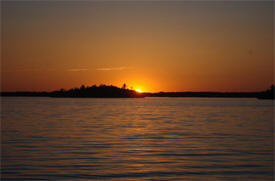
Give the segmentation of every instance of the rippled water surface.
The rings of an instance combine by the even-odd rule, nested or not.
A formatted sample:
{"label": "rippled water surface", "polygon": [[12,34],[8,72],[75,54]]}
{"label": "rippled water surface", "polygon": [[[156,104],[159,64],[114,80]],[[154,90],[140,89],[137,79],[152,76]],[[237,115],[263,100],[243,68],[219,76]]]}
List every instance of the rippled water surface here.
{"label": "rippled water surface", "polygon": [[89,179],[102,180],[273,180],[273,101],[252,99],[190,98],[99,99],[85,98],[81,99],[59,98],[15,98],[3,97],[1,113],[2,145],[2,180],[14,179],[33,180],[83,180]]}

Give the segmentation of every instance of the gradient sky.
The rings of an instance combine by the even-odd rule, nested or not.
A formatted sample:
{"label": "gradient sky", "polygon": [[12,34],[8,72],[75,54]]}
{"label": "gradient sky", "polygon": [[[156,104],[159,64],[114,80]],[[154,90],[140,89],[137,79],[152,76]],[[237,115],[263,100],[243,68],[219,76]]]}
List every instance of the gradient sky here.
{"label": "gradient sky", "polygon": [[80,86],[82,84],[88,85],[99,84],[112,84],[120,87],[124,83],[133,88],[151,92],[166,91],[255,91],[267,89],[273,82],[274,78],[273,49],[273,1],[221,1],[176,1],[172,2],[164,1],[127,1],[87,1],[79,2],[73,1],[7,2],[2,1],[1,8],[2,15],[1,68],[1,77],[2,91],[49,91],[63,88],[67,89]]}

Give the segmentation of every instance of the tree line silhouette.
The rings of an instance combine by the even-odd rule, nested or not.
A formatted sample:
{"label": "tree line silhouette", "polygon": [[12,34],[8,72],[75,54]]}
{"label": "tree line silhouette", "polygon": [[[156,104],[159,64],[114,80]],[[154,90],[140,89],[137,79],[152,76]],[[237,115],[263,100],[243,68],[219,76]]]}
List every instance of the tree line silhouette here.
{"label": "tree line silhouette", "polygon": [[136,91],[128,89],[127,88],[126,84],[123,84],[122,88],[119,88],[115,86],[111,85],[105,85],[103,84],[99,86],[95,85],[89,87],[89,86],[82,85],[80,88],[76,88],[65,91],[64,89],[58,90],[60,91],[55,91],[51,93],[51,97],[86,97],[105,98],[137,98],[144,97],[143,94],[139,93],[136,92]]}
{"label": "tree line silhouette", "polygon": [[105,85],[103,84],[98,86],[97,85],[89,86],[82,85],[81,87],[67,90],[61,89],[57,91],[49,92],[1,92],[1,96],[21,96],[44,97],[66,97],[101,98],[132,98],[155,97],[216,97],[247,98],[252,97],[262,99],[274,99],[274,86],[272,85],[268,90],[257,92],[169,92],[147,93],[139,93],[132,89],[128,89],[126,83],[121,88],[111,85]]}
{"label": "tree line silhouette", "polygon": [[140,98],[145,97],[145,95],[141,93],[139,93],[133,90],[127,89],[127,87],[125,83],[121,88],[111,85],[106,85],[102,84],[98,86],[97,85],[87,86],[84,85],[80,86],[82,87],[69,89],[70,90],[61,89],[57,91],[47,92],[1,92],[1,96],[23,96],[42,97],[77,97],[104,98]]}

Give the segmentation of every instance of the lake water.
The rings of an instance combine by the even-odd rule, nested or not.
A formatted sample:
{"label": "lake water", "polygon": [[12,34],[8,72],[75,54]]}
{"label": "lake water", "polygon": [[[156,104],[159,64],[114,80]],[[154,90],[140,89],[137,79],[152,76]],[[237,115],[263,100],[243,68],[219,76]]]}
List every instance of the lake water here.
{"label": "lake water", "polygon": [[2,157],[1,162],[2,180],[14,180],[18,179],[27,180],[85,180],[89,179],[102,180],[273,180],[273,100],[217,98],[134,98],[126,99],[56,98],[2,97],[1,119],[2,139]]}

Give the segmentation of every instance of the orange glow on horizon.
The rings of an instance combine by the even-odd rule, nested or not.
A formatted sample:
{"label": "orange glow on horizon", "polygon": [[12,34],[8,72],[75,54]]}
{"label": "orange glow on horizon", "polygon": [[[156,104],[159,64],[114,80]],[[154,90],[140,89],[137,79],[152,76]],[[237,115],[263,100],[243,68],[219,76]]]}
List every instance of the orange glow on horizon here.
{"label": "orange glow on horizon", "polygon": [[136,92],[141,93],[142,91],[140,89],[136,89]]}
{"label": "orange glow on horizon", "polygon": [[[231,2],[169,2],[165,3],[155,2],[112,2],[88,1],[76,3],[62,2],[58,6],[52,1],[32,3],[17,3],[4,1],[2,5],[3,14],[1,71],[1,91],[54,91],[62,88],[66,90],[83,85],[89,86],[105,84],[120,87],[125,83],[127,89],[143,93],[152,92],[210,91],[233,92],[263,91],[275,83],[274,77],[273,48],[273,6],[271,1],[265,2],[249,2],[245,3]],[[228,8],[229,3],[232,8]]]}

